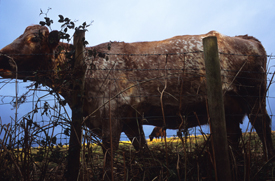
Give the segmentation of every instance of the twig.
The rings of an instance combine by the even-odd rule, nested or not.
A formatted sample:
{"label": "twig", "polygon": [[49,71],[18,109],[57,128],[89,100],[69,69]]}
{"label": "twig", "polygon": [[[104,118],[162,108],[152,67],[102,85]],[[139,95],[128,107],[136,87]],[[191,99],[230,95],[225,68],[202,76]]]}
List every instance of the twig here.
{"label": "twig", "polygon": [[[233,79],[230,83],[228,87],[225,89],[230,89],[229,88],[233,83],[243,68],[248,61],[248,58],[243,64],[236,74]],[[226,90],[225,90],[223,94],[224,96],[226,92]]]}
{"label": "twig", "polygon": [[111,163],[111,177],[112,181],[114,181],[113,165],[113,158],[114,160],[113,155],[113,143],[112,130],[111,111],[111,99],[110,101],[111,97],[111,82],[109,82],[109,118],[110,134],[110,141],[111,157],[111,161],[110,159]]}

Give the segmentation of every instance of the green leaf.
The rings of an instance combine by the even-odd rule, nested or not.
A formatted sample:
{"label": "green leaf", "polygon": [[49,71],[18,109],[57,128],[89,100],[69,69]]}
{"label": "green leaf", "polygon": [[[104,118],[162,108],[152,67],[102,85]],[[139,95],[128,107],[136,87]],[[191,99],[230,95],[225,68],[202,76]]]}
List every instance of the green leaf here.
{"label": "green leaf", "polygon": [[85,22],[82,24],[83,26],[84,29],[86,25],[86,22]]}
{"label": "green leaf", "polygon": [[66,21],[68,24],[70,21],[70,19],[66,17],[64,21]]}
{"label": "green leaf", "polygon": [[43,12],[41,8],[40,10],[40,14],[39,15],[43,14]]}
{"label": "green leaf", "polygon": [[83,43],[84,45],[84,47],[89,44],[88,41],[85,40]]}
{"label": "green leaf", "polygon": [[58,15],[60,19],[60,20],[64,21],[64,17],[62,15]]}
{"label": "green leaf", "polygon": [[65,23],[61,25],[61,29],[62,28],[68,24]]}
{"label": "green leaf", "polygon": [[71,23],[66,26],[70,29],[74,29],[75,25],[73,22],[69,22]]}
{"label": "green leaf", "polygon": [[41,26],[45,26],[46,23],[44,21],[40,21],[39,23]]}

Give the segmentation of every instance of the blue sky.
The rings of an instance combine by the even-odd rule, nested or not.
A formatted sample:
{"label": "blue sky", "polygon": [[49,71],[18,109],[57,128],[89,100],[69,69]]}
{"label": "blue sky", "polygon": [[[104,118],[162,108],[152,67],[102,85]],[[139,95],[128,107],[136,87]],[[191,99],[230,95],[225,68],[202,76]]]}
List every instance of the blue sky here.
{"label": "blue sky", "polygon": [[[49,7],[52,8],[47,15],[55,21],[52,29],[60,30],[60,24],[57,22],[59,13],[74,20],[78,20],[79,24],[85,21],[88,23],[93,22],[86,34],[86,38],[91,46],[110,41],[123,41],[127,42],[146,41],[160,40],[172,37],[177,35],[194,34],[203,34],[213,30],[219,31],[222,34],[231,36],[248,34],[257,38],[261,41],[268,54],[275,53],[275,34],[274,30],[275,14],[275,1],[273,0],[201,0],[134,0],[115,0],[117,1],[105,0],[100,1],[92,0],[23,0],[0,0],[0,49],[10,43],[16,38],[21,35],[27,26],[37,24],[43,19],[43,15],[39,16],[41,8],[45,13]],[[14,117],[14,112],[10,104],[1,104],[1,102],[8,103],[8,97],[3,100],[0,96],[0,116],[4,124],[10,121],[10,117]],[[0,95],[15,95],[15,85],[10,83],[2,88],[3,83],[0,83]],[[31,105],[26,105],[19,108],[20,116],[31,110]],[[20,83],[19,94],[25,93],[24,87],[31,83]],[[275,85],[272,85],[269,94],[270,97],[275,97],[274,94]],[[152,127],[146,127],[145,130],[147,137],[150,133]],[[269,98],[270,105],[274,105],[275,98]],[[271,60],[270,67],[275,64],[275,60]],[[273,109],[268,107],[271,114]],[[168,134],[175,134],[175,130]]]}

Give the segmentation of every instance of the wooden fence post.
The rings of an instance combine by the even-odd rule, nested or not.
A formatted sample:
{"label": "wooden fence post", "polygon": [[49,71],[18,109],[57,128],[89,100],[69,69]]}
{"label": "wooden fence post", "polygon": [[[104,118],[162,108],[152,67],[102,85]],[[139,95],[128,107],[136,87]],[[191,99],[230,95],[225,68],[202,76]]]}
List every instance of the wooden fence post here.
{"label": "wooden fence post", "polygon": [[81,126],[83,119],[83,98],[85,78],[85,72],[84,51],[84,47],[83,40],[85,37],[85,30],[76,30],[74,36],[75,58],[73,76],[73,82],[72,101],[73,99],[72,105],[72,115],[71,132],[69,144],[69,148],[67,172],[67,180],[71,180],[74,181],[78,180],[78,177],[80,169],[80,158],[82,131]]}
{"label": "wooden fence post", "polygon": [[216,176],[216,180],[226,180],[231,181],[231,174],[229,157],[226,127],[225,117],[223,96],[222,89],[221,75],[220,70],[220,62],[219,58],[218,51],[217,37],[213,36],[211,37],[207,37],[203,39],[203,43],[205,64],[206,73],[207,93],[208,106],[209,110],[211,134],[212,134],[212,141],[213,147]]}

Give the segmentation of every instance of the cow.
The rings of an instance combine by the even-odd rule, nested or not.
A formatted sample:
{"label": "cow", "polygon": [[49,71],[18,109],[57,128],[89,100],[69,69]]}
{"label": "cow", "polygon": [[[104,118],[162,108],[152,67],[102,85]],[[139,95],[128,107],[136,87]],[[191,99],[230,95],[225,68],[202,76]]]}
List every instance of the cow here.
{"label": "cow", "polygon": [[[123,131],[131,141],[136,150],[146,150],[147,148],[142,125],[151,125],[175,129],[185,129],[208,123],[207,103],[205,74],[202,39],[211,36],[217,36],[220,59],[222,86],[227,131],[229,142],[236,146],[241,136],[240,124],[246,115],[262,141],[265,152],[270,158],[274,153],[271,137],[271,119],[267,113],[265,100],[267,79],[266,72],[266,52],[260,41],[253,37],[247,35],[231,37],[223,35],[215,31],[211,31],[205,34],[177,36],[160,41],[127,43],[123,42],[109,42],[86,48],[86,54],[91,56],[84,60],[86,64],[84,100],[83,114],[85,118],[83,123],[102,139],[103,151],[106,156],[106,171],[110,168],[111,155],[107,154],[111,146],[110,140],[112,140],[113,150],[118,150],[120,135]],[[26,28],[23,34],[11,43],[0,50],[0,75],[4,78],[14,78],[37,81],[46,85],[62,95],[71,107],[72,105],[71,95],[72,91],[69,82],[75,79],[67,72],[71,71],[71,63],[62,52],[70,48],[68,44],[60,43],[58,31],[49,32],[48,28],[38,25],[33,25]],[[108,125],[111,117],[112,125]],[[59,48],[65,46],[64,50]],[[112,139],[109,138],[112,132]]]}
{"label": "cow", "polygon": [[155,126],[157,127],[154,127],[154,128],[152,132],[149,136],[151,142],[154,138],[159,139],[157,138],[161,137],[161,141],[162,141],[166,134],[165,128],[164,130],[162,127]]}

